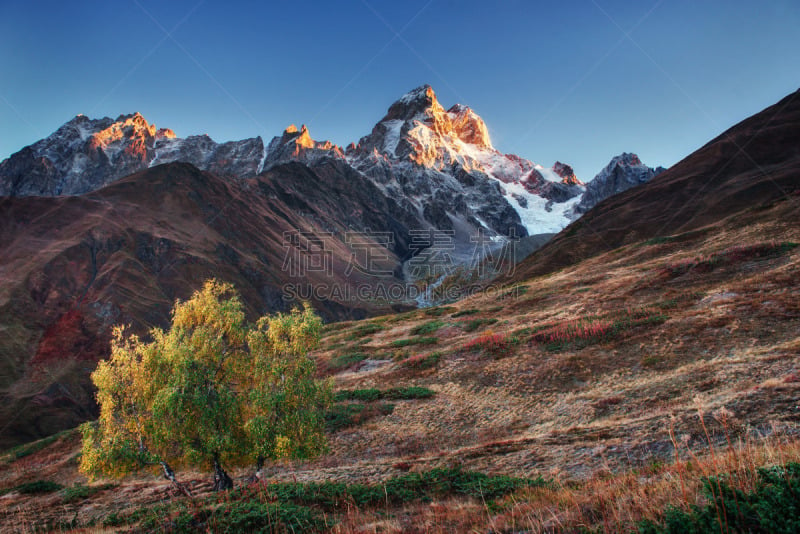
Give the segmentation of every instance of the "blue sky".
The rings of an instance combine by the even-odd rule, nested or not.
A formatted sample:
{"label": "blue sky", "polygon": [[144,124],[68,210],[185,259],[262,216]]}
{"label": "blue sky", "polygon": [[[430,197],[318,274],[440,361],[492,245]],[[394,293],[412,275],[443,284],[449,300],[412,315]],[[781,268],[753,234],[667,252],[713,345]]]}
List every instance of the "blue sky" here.
{"label": "blue sky", "polygon": [[0,159],[47,135],[79,112],[95,118],[138,111],[159,127],[171,127],[180,137],[206,132],[218,141],[278,135],[289,123],[308,123],[311,136],[344,145],[368,133],[393,101],[412,88],[430,82],[445,108],[457,102],[469,105],[486,120],[496,149],[519,154],[549,167],[557,159],[573,165],[580,179],[588,180],[616,154],[633,150],[649,165],[672,165],[725,129],[800,87],[800,1],[679,0],[471,1],[441,0],[306,2],[246,2],[121,0],[112,2],[39,2],[4,0],[0,8]]}

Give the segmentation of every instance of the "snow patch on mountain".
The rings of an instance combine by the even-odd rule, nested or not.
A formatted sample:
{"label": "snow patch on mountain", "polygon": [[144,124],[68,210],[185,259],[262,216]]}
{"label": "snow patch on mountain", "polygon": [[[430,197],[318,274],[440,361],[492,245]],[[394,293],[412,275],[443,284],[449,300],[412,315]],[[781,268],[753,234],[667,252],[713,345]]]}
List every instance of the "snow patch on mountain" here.
{"label": "snow patch on mountain", "polygon": [[543,178],[549,182],[560,183],[563,181],[562,177],[557,174],[554,170],[549,168],[545,168],[537,163],[534,167],[539,173]]}
{"label": "snow patch on mountain", "polygon": [[384,124],[387,130],[384,142],[383,151],[388,154],[394,157],[396,156],[397,147],[400,141],[402,127],[406,122],[402,120],[388,120]]}

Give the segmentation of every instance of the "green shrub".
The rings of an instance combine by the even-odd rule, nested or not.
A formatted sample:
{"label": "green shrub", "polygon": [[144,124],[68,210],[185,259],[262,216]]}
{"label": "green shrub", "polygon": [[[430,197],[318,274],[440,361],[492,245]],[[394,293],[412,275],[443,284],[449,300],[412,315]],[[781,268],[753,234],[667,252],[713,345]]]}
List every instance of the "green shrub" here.
{"label": "green shrub", "polygon": [[395,400],[405,400],[429,398],[434,396],[435,392],[427,388],[419,386],[408,386],[401,388],[392,388],[385,391],[383,398]]}
{"label": "green shrub", "polygon": [[359,425],[372,418],[378,416],[383,416],[391,414],[395,406],[391,404],[367,405],[357,403],[339,404],[335,404],[325,413],[325,420],[326,430],[330,432],[335,432],[350,427]]}
{"label": "green shrub", "polygon": [[436,366],[442,357],[442,352],[432,352],[432,353],[413,356],[406,359],[399,363],[407,369],[420,370],[428,369]]}
{"label": "green shrub", "polygon": [[383,399],[400,400],[406,400],[432,397],[435,393],[428,388],[416,386],[409,386],[400,388],[393,388],[385,390],[381,390],[376,388],[349,390],[341,390],[334,393],[334,399],[336,402],[349,401],[355,401],[370,402]]}
{"label": "green shrub", "polygon": [[452,314],[451,317],[454,318],[458,318],[464,316],[472,315],[477,313],[481,310],[475,309],[467,309]]}
{"label": "green shrub", "polygon": [[373,323],[365,323],[355,328],[347,335],[346,339],[351,341],[362,338],[368,335],[370,335],[381,331],[385,328],[382,325]]}
{"label": "green shrub", "polygon": [[52,444],[60,438],[69,436],[69,434],[75,431],[75,429],[71,429],[48,436],[39,440],[17,446],[7,451],[4,455],[6,455],[9,462],[18,459],[22,458],[35,453],[47,447]]}
{"label": "green shrub", "polygon": [[455,308],[451,306],[441,306],[437,307],[425,308],[425,315],[437,317],[451,312],[455,310]]}
{"label": "green shrub", "polygon": [[438,468],[429,471],[417,473],[409,473],[388,480],[382,484],[369,485],[365,484],[346,484],[338,482],[312,483],[283,483],[270,485],[267,490],[280,501],[290,501],[299,505],[316,506],[329,510],[334,510],[348,501],[358,507],[384,506],[387,502],[394,504],[401,504],[419,500],[427,501],[432,499],[455,495],[466,496],[488,502],[525,487],[541,485],[545,483],[541,478],[533,480],[500,476],[491,476],[481,473],[449,468]]}
{"label": "green shrub", "polygon": [[335,370],[339,370],[347,368],[368,358],[367,355],[361,352],[350,352],[338,355],[331,359],[329,363],[329,367]]}
{"label": "green shrub", "polygon": [[418,336],[427,334],[431,334],[435,332],[445,325],[445,323],[439,320],[436,320],[418,325],[410,330],[410,334],[413,335]]}
{"label": "green shrub", "polygon": [[40,480],[29,482],[18,485],[12,490],[24,494],[33,494],[50,493],[61,490],[63,487],[62,485],[52,481]]}
{"label": "green shrub", "polygon": [[709,477],[703,480],[703,491],[709,503],[702,506],[694,505],[688,510],[671,507],[666,510],[663,524],[647,521],[640,524],[639,531],[644,534],[676,533],[674,534],[713,532],[747,532],[792,533],[800,532],[800,463],[790,463],[785,466],[758,469],[758,482],[752,492],[747,493],[732,485],[726,476]]}
{"label": "green shrub", "polygon": [[251,502],[237,502],[215,509],[206,520],[206,524],[211,527],[213,532],[220,533],[267,532],[325,532],[331,526],[319,512],[306,506],[299,506],[284,502],[276,503]]}
{"label": "green shrub", "polygon": [[334,395],[334,401],[338,402],[350,400],[368,402],[378,400],[382,398],[383,392],[376,388],[372,388],[368,389],[346,390],[335,391]]}
{"label": "green shrub", "polygon": [[62,500],[66,503],[81,501],[89,498],[99,492],[116,487],[116,484],[106,484],[95,486],[89,486],[77,484],[66,488],[61,492]]}
{"label": "green shrub", "polygon": [[429,345],[438,343],[438,338],[434,337],[416,337],[414,338],[398,339],[391,342],[390,345],[393,347],[398,348],[413,345]]}
{"label": "green shrub", "polygon": [[461,327],[464,332],[472,332],[482,327],[493,324],[498,322],[498,319],[494,318],[479,318],[471,320],[462,322]]}

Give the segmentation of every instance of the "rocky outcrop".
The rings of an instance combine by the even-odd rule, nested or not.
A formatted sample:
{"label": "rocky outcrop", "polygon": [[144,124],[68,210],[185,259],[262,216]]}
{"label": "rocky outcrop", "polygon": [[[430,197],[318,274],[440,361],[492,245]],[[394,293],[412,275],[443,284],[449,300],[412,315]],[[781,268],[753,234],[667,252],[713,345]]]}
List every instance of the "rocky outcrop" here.
{"label": "rocky outcrop", "polygon": [[552,168],[553,172],[562,178],[562,183],[570,185],[586,185],[578,179],[574,172],[572,167],[559,161],[556,161]]}
{"label": "rocky outcrop", "polygon": [[173,131],[166,128],[158,129],[138,113],[116,118],[91,119],[79,114],[45,139],[22,149],[0,164],[0,196],[44,196],[75,195],[94,191],[121,178],[155,165],[178,161],[190,163],[202,170],[207,170],[223,177],[243,178],[253,176],[260,171],[265,155],[261,137],[219,144],[206,135],[193,136],[183,139],[177,138]]}
{"label": "rocky outcrop", "polygon": [[157,139],[175,136],[170,130],[158,130],[139,114],[121,115],[115,120],[107,118],[93,120],[79,114],[46,138],[19,151],[0,164],[0,195],[11,196],[43,195],[47,196],[79,194],[97,189],[120,178],[147,167],[154,156],[154,146]]}
{"label": "rocky outcrop", "polygon": [[155,147],[156,156],[148,165],[152,166],[174,162],[181,162],[190,163],[199,169],[208,171],[225,178],[244,178],[251,177],[260,172],[264,158],[264,143],[260,137],[222,143],[217,143],[207,135],[188,136],[184,139],[176,138],[164,138],[157,141]]}
{"label": "rocky outcrop", "polygon": [[328,141],[318,142],[311,138],[306,125],[302,125],[299,131],[293,123],[279,136],[274,137],[267,147],[266,156],[263,167],[265,170],[283,163],[298,162],[309,164],[315,163],[326,157],[331,157],[344,160],[344,153],[341,148]]}
{"label": "rocky outcrop", "polygon": [[651,168],[642,163],[638,156],[632,153],[624,153],[613,158],[608,165],[587,184],[585,193],[574,209],[574,218],[586,212],[603,200],[609,197],[620,193],[636,186],[646,183],[665,170],[663,167]]}

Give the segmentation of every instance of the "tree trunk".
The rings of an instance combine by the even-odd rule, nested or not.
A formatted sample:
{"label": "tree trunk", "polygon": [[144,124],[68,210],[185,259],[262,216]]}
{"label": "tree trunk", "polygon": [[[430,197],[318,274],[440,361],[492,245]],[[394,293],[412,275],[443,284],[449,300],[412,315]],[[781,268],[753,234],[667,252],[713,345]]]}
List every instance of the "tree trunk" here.
{"label": "tree trunk", "polygon": [[183,484],[177,481],[176,475],[170,466],[164,461],[160,461],[164,474],[165,478],[171,481],[174,486],[188,497],[192,497],[190,490]]}
{"label": "tree trunk", "polygon": [[233,488],[233,481],[219,463],[219,459],[217,454],[215,454],[213,459],[214,477],[214,482],[213,491],[221,491],[228,490]]}
{"label": "tree trunk", "polygon": [[260,481],[262,476],[262,472],[265,460],[263,456],[258,456],[256,463],[256,469],[253,475],[248,478],[247,482],[251,484]]}

